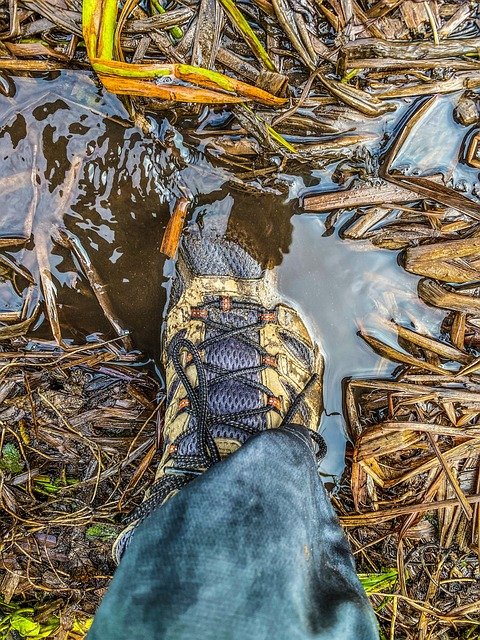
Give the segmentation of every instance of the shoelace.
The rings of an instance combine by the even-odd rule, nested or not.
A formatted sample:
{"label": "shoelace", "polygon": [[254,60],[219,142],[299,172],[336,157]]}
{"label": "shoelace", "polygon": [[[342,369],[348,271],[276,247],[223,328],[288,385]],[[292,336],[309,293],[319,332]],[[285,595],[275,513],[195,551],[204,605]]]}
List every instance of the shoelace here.
{"label": "shoelace", "polygon": [[[194,419],[191,427],[181,434],[182,438],[191,435],[195,436],[197,453],[193,455],[180,455],[177,451],[178,443],[174,442],[169,445],[174,465],[166,467],[164,476],[152,485],[149,497],[132,513],[127,522],[142,520],[166,499],[170,493],[180,488],[221,460],[215,440],[212,434],[212,429],[217,423],[234,427],[250,436],[262,430],[248,425],[245,419],[249,417],[263,414],[276,409],[272,404],[233,413],[217,415],[210,413],[208,406],[209,388],[221,381],[234,378],[270,396],[270,391],[265,385],[249,376],[265,369],[266,364],[232,370],[227,370],[206,363],[202,360],[201,351],[218,340],[223,340],[233,337],[253,347],[263,356],[268,354],[267,350],[248,335],[253,330],[261,328],[266,323],[263,319],[239,327],[217,322],[204,315],[201,319],[206,325],[216,331],[215,335],[206,339],[196,346],[189,340],[178,334],[173,340],[169,350],[170,357],[179,381],[185,389],[189,412]],[[313,373],[302,390],[295,398],[279,426],[281,427],[291,423],[302,402],[319,376]],[[327,451],[324,439],[316,432],[308,429],[311,438],[317,446],[316,459],[322,459]],[[194,387],[187,376],[182,359],[182,354],[187,354],[189,358],[188,366],[195,366],[198,384]],[[270,313],[258,305],[246,303],[237,304],[237,308],[257,310],[261,319],[261,312]],[[207,378],[207,368],[217,375],[209,380]]]}

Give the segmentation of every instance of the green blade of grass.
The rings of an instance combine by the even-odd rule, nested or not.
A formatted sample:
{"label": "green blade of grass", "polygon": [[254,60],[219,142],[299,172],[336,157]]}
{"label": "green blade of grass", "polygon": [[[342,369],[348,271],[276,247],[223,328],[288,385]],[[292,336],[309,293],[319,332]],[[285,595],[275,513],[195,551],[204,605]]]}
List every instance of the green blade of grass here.
{"label": "green blade of grass", "polygon": [[268,134],[275,140],[289,151],[296,154],[297,152],[296,148],[291,144],[279,133],[269,125],[266,125],[267,127]]}
{"label": "green blade of grass", "polygon": [[166,84],[158,84],[147,81],[143,78],[129,78],[104,75],[99,74],[100,79],[107,90],[120,95],[152,97],[160,98],[164,100],[192,103],[213,104],[239,103],[244,102],[247,98],[237,96],[233,94],[228,94],[199,87],[195,87],[170,83]]}
{"label": "green blade of grass", "polygon": [[235,84],[230,77],[223,74],[203,67],[199,67],[185,64],[178,64],[179,77],[185,79],[189,76],[199,76],[210,81],[222,89],[228,91],[235,91]]}
{"label": "green blade of grass", "polygon": [[94,70],[101,75],[134,79],[152,79],[164,76],[171,76],[192,84],[197,84],[203,87],[218,89],[234,93],[269,106],[275,106],[284,104],[286,100],[273,95],[255,86],[240,81],[218,72],[203,68],[184,64],[142,64],[126,63],[119,61],[107,61],[99,59],[92,59],[91,63]]}
{"label": "green blade of grass", "polygon": [[121,77],[145,79],[173,75],[172,69],[173,65],[136,65],[115,61],[115,64],[111,64],[110,61],[106,61],[99,59],[95,59],[91,61],[93,69],[98,73],[109,75],[113,75]]}
{"label": "green blade of grass", "polygon": [[84,38],[89,58],[93,59],[97,57],[97,48],[98,32],[100,24],[100,16],[98,0],[83,0],[82,9],[82,22]]}
{"label": "green blade of grass", "polygon": [[256,120],[262,123],[266,130],[269,136],[292,153],[297,153],[296,148],[292,145],[279,133],[272,127],[264,122],[261,118],[259,118],[251,108],[247,105],[243,105],[243,108],[251,113]]}
{"label": "green blade of grass", "polygon": [[97,47],[97,55],[104,60],[113,60],[114,38],[116,27],[118,7],[118,0],[103,0],[102,7],[101,21],[100,26]]}
{"label": "green blade of grass", "polygon": [[364,573],[358,574],[359,579],[367,594],[371,595],[377,592],[381,592],[393,587],[396,585],[398,578],[398,573],[397,569],[393,568],[376,573]]}
{"label": "green blade of grass", "polygon": [[194,82],[203,86],[212,86],[212,84],[226,91],[232,91],[256,101],[272,106],[284,104],[286,99],[275,96],[253,85],[248,84],[215,71],[210,70],[205,68],[182,64],[176,65],[177,75],[180,79],[190,82]]}
{"label": "green blade of grass", "polygon": [[269,71],[276,72],[275,66],[258,38],[244,16],[235,4],[233,0],[219,0],[227,14],[240,31],[246,42],[254,54]]}
{"label": "green blade of grass", "polygon": [[187,79],[187,75],[197,79],[203,78],[220,88],[227,91],[235,91],[236,84],[234,79],[219,72],[214,71],[201,67],[178,63],[172,64],[140,64],[122,63],[118,61],[113,62],[102,59],[96,59],[92,61],[93,68],[100,73],[130,78],[145,78],[143,79],[162,77],[171,75],[180,79]]}

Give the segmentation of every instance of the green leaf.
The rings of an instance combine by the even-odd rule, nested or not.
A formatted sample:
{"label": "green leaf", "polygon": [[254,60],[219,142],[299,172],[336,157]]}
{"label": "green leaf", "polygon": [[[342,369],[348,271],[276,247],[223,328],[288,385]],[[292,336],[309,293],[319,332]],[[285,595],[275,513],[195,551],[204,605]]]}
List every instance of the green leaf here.
{"label": "green leaf", "polygon": [[9,616],[9,629],[14,630],[23,638],[29,638],[33,640],[40,640],[44,638],[50,638],[52,634],[59,626],[59,619],[56,617],[52,617],[47,624],[41,624],[30,617],[23,614],[28,613],[33,614],[33,609],[18,609],[17,611]]}
{"label": "green leaf", "polygon": [[21,454],[19,450],[15,444],[11,443],[6,443],[2,449],[2,455],[0,459],[0,469],[8,472],[13,474],[21,472],[24,466],[24,462],[22,461]]}
{"label": "green leaf", "polygon": [[115,526],[107,524],[96,524],[91,526],[87,529],[85,534],[88,539],[100,539],[104,541],[108,541],[112,540],[116,538],[118,534],[118,530]]}
{"label": "green leaf", "polygon": [[11,628],[15,630],[23,637],[35,637],[40,633],[41,627],[40,623],[36,622],[30,618],[23,616],[22,614],[14,613],[10,619],[10,624]]}
{"label": "green leaf", "polygon": [[72,631],[79,634],[86,634],[90,628],[93,622],[93,617],[91,617],[84,620],[79,620],[75,619],[72,627]]}

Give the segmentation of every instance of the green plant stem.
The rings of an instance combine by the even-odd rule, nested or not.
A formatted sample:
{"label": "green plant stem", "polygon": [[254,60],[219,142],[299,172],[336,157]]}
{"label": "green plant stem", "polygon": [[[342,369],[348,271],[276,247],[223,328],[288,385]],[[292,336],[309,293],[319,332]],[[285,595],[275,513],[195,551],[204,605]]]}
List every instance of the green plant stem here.
{"label": "green plant stem", "polygon": [[[183,29],[178,26],[174,26],[167,30],[174,39],[180,40],[184,35]],[[152,6],[157,12],[161,14],[166,13],[166,9],[162,6],[158,0],[150,0]]]}

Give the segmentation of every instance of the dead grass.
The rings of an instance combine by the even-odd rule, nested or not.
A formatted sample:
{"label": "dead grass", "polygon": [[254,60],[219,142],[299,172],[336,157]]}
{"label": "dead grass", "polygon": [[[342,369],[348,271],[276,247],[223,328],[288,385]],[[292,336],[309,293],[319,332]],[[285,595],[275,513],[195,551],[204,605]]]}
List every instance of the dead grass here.
{"label": "dead grass", "polygon": [[131,368],[132,359],[117,350],[113,344],[89,346],[69,353],[24,342],[13,347],[4,343],[0,358],[2,408],[0,412],[0,500],[4,512],[0,522],[2,541],[0,568],[2,598],[0,604],[3,619],[0,623],[0,638],[12,638],[11,629],[20,626],[20,632],[29,630],[24,618],[40,624],[39,632],[28,637],[42,637],[42,629],[49,627],[51,638],[77,638],[94,612],[114,569],[110,554],[112,541],[121,529],[122,517],[140,502],[145,487],[152,479],[151,463],[160,427],[162,398],[156,381],[149,374]]}
{"label": "dead grass", "polygon": [[353,548],[360,571],[382,576],[387,569],[395,572],[386,589],[382,583],[372,586],[370,594],[386,637],[416,639],[457,637],[464,638],[477,637],[479,630],[480,600],[480,430],[477,423],[480,410],[480,379],[477,374],[475,350],[465,348],[467,332],[469,344],[475,343],[479,332],[470,322],[459,325],[458,312],[448,317],[441,341],[392,324],[402,351],[397,351],[379,341],[369,343],[386,357],[404,363],[395,380],[350,380],[346,392],[346,409],[352,446],[343,487],[335,501]]}

